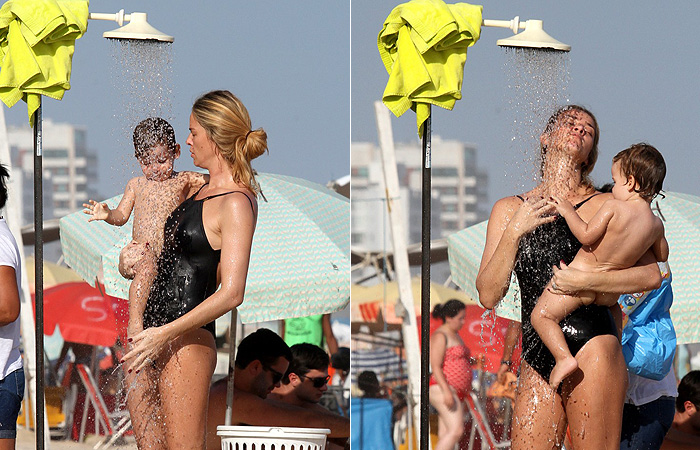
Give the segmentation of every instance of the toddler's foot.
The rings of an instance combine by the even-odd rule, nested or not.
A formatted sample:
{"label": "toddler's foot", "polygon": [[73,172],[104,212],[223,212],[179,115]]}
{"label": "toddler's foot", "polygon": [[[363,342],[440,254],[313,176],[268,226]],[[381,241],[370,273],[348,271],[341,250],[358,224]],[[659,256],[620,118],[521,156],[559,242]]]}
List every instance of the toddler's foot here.
{"label": "toddler's foot", "polygon": [[578,368],[578,364],[576,360],[573,356],[571,356],[558,362],[557,362],[552,371],[549,380],[549,384],[555,391],[564,379],[570,375]]}

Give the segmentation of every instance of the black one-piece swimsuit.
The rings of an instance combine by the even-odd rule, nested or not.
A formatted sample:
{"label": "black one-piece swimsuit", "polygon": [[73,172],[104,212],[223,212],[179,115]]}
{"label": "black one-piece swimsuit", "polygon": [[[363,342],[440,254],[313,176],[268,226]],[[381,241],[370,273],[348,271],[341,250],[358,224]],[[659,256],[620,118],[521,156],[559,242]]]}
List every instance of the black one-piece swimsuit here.
{"label": "black one-piece swimsuit", "polygon": [[[562,259],[568,265],[582,246],[572,233],[563,217],[559,216],[552,222],[544,224],[522,238],[519,244],[518,254],[514,269],[519,283],[521,296],[522,352],[524,360],[540,374],[544,380],[548,380],[555,363],[554,357],[544,344],[531,323],[531,314],[540,296],[553,276],[552,265],[558,265]],[[585,343],[597,335],[617,335],[617,329],[608,307],[592,304],[579,308],[566,316],[560,324],[570,351],[575,356]],[[592,197],[592,196],[575,205],[576,210]]]}
{"label": "black one-piece swimsuit", "polygon": [[[210,199],[234,193],[239,193],[245,196],[252,205],[250,198],[241,191],[233,191],[210,196],[197,200],[198,192],[186,200],[171,213],[165,223],[163,249],[158,261],[156,278],[151,288],[144,312],[143,320],[145,328],[161,326],[175,320],[193,309],[217,290],[217,271],[220,260],[221,251],[212,249],[207,238],[202,221],[203,203]],[[211,322],[202,327],[215,335],[215,323]]]}

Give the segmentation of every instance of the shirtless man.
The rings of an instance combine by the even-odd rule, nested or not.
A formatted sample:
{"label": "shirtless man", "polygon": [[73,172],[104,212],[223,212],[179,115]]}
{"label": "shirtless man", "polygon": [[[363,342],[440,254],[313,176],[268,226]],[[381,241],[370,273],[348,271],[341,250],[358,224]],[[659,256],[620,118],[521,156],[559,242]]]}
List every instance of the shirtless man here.
{"label": "shirtless man", "polygon": [[328,389],[327,385],[330,379],[328,368],[330,361],[328,354],[321,348],[312,344],[302,343],[291,346],[293,358],[286,373],[282,379],[280,386],[274,388],[267,398],[271,403],[282,402],[312,409],[329,412],[318,404],[323,394]]}
{"label": "shirtless man", "polygon": [[683,450],[696,449],[700,448],[700,370],[694,370],[685,375],[681,380],[678,387],[678,396],[676,399],[676,410],[673,422],[671,428],[668,432],[662,445],[660,450]]}
{"label": "shirtless man", "polygon": [[[157,260],[163,245],[165,222],[171,212],[205,183],[205,175],[194,172],[174,172],[174,161],[180,156],[180,145],[176,143],[174,130],[168,122],[161,118],[149,118],[142,121],[135,127],[133,135],[135,154],[144,175],[133,178],[127,183],[123,197],[115,209],[110,209],[107,204],[91,200],[83,205],[85,214],[92,215],[87,221],[102,220],[112,225],[121,226],[127,222],[132,212],[134,216],[131,242],[120,252],[119,271],[125,278],[133,280],[129,290],[129,316],[127,334],[131,337],[143,331],[143,314],[150,289],[157,272]],[[126,367],[127,403],[133,426],[140,448],[152,448],[164,441],[162,430],[152,424],[158,401],[153,388],[149,369],[133,374],[131,368]]]}
{"label": "shirtless man", "polygon": [[[273,402],[265,400],[275,387],[279,387],[292,359],[292,354],[286,343],[275,333],[262,327],[242,340],[237,348],[234,375],[234,390],[232,410],[232,425],[269,426],[312,428],[327,428],[331,430],[329,438],[348,438],[350,431],[349,419],[337,415],[325,410],[312,409],[278,401]],[[221,448],[221,440],[216,434],[217,426],[225,424],[227,381],[226,377],[214,383],[210,391],[207,419],[207,448],[213,450]]]}

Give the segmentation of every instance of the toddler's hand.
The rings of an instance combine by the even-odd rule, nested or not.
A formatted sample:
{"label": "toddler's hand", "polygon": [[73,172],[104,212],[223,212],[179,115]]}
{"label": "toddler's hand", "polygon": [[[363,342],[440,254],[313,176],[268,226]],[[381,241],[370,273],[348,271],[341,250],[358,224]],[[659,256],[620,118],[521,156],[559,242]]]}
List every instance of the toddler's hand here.
{"label": "toddler's hand", "polygon": [[562,216],[564,216],[569,213],[575,211],[573,206],[568,200],[558,197],[554,196],[549,198],[547,204],[554,207],[558,213]]}
{"label": "toddler's hand", "polygon": [[110,210],[106,203],[100,203],[90,199],[88,202],[83,204],[85,214],[91,215],[87,222],[90,222],[96,220],[106,220],[109,216]]}

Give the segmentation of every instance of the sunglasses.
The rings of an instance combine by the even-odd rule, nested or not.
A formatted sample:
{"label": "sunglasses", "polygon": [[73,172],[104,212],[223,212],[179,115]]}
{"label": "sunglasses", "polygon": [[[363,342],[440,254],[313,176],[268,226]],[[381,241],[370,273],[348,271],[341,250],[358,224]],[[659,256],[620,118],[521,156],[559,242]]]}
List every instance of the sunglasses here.
{"label": "sunglasses", "polygon": [[263,366],[264,369],[272,374],[272,381],[275,385],[280,383],[284,375],[284,374],[279,372],[268,366]]}
{"label": "sunglasses", "polygon": [[331,378],[330,375],[328,375],[324,377],[309,377],[305,375],[298,375],[301,377],[306,378],[312,381],[313,386],[316,388],[320,388],[327,384]]}

